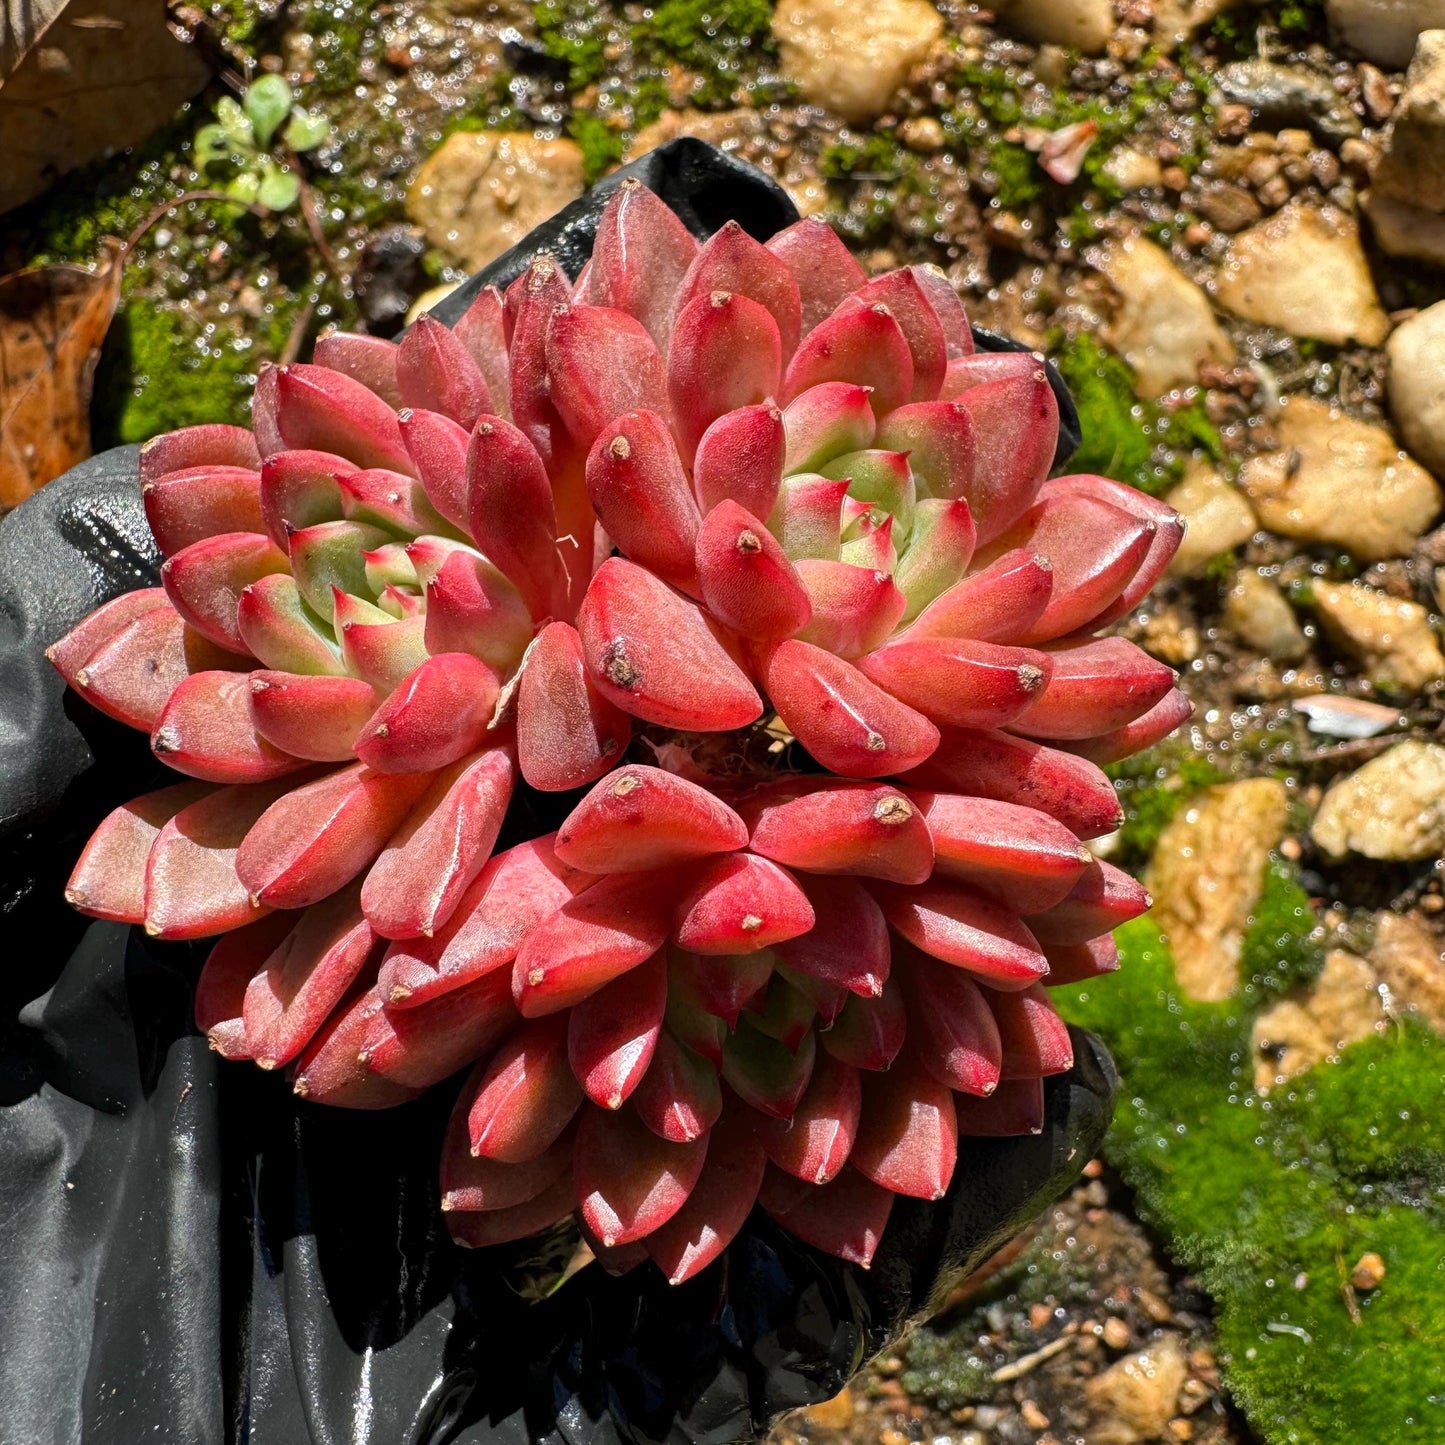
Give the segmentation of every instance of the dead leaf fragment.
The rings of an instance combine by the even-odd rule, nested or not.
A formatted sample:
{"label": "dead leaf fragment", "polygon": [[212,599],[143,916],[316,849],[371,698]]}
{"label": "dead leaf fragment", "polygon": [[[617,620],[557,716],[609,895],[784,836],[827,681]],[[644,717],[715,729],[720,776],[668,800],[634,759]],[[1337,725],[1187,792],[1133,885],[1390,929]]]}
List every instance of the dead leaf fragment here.
{"label": "dead leaf fragment", "polygon": [[107,239],[100,263],[92,270],[68,264],[37,267],[0,278],[0,508],[14,507],[42,485],[90,455],[89,406],[93,377],[100,350],[119,299],[124,247],[118,240]]}
{"label": "dead leaf fragment", "polygon": [[4,139],[0,176],[0,213],[40,193],[65,172],[92,159],[141,142],[174,116],[181,104],[203,89],[210,70],[195,46],[184,43],[170,30],[164,0],[42,0],[0,0],[0,134]]}

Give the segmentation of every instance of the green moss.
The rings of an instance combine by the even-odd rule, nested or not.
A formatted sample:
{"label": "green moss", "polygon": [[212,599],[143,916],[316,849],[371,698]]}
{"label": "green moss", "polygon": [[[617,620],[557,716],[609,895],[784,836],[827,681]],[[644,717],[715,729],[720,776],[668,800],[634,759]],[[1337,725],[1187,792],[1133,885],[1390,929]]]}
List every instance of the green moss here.
{"label": "green moss", "polygon": [[615,32],[615,21],[604,6],[578,3],[574,0],[545,0],[533,7],[532,14],[538,37],[550,58],[566,63],[569,68],[568,87],[575,92],[599,81],[607,70],[607,47],[621,38]]}
{"label": "green moss", "polygon": [[1101,473],[1158,496],[1177,481],[1189,456],[1199,450],[1218,460],[1224,455],[1222,440],[1207,415],[1203,396],[1196,396],[1180,408],[1171,409],[1136,395],[1133,368],[1088,335],[1079,335],[1062,346],[1056,360],[1077,404],[1082,428],[1082,444],[1069,463],[1072,471]]}
{"label": "green moss", "polygon": [[1081,336],[1068,343],[1058,358],[1058,366],[1074,397],[1080,415],[1083,441],[1069,464],[1074,471],[1098,473],[1132,483],[1146,475],[1154,447],[1146,426],[1147,410],[1134,394],[1134,374],[1124,361],[1106,350],[1091,337]]}
{"label": "green moss", "polygon": [[290,301],[269,318],[254,341],[248,333],[205,335],[178,310],[135,299],[121,306],[112,324],[98,365],[93,410],[96,447],[142,441],[167,430],[204,422],[246,423],[255,372],[262,360],[275,358],[283,347],[299,302]]}
{"label": "green moss", "polygon": [[1270,997],[1313,981],[1322,966],[1324,953],[1315,925],[1308,894],[1300,884],[1296,867],[1274,854],[1266,866],[1264,888],[1242,942],[1239,968],[1247,996]]}
{"label": "green moss", "polygon": [[773,51],[770,30],[772,7],[767,0],[662,0],[635,18],[616,7],[595,4],[590,0],[546,0],[532,8],[538,37],[548,55],[568,66],[568,87],[574,94],[596,84],[628,91],[628,82],[662,77],[672,66],[680,66],[698,77],[688,103],[706,108],[731,105],[738,86],[758,79],[759,66]]}
{"label": "green moss", "polygon": [[700,84],[692,98],[694,103],[706,106],[730,104],[736,86],[758,59],[770,50],[772,5],[768,0],[662,0],[653,7],[650,21],[642,21],[633,30],[633,43],[644,59],[657,63],[675,62],[699,74]]}
{"label": "green moss", "polygon": [[1205,788],[1226,780],[1210,760],[1193,752],[1187,737],[1177,734],[1147,750],[1108,768],[1126,818],[1119,831],[1117,859],[1125,867],[1140,868],[1151,856],[1162,832],[1182,805]]}
{"label": "green moss", "polygon": [[[1100,1032],[1116,1053],[1125,1083],[1107,1154],[1135,1192],[1140,1215],[1167,1236],[1173,1253],[1214,1295],[1227,1382],[1262,1438],[1273,1445],[1322,1445],[1344,1439],[1404,1441],[1445,1439],[1445,1395],[1440,1394],[1438,1361],[1445,1342],[1445,1040],[1411,1027],[1349,1048],[1340,1064],[1320,1066],[1295,1079],[1279,1099],[1253,1093],[1249,1035],[1253,1003],[1244,996],[1204,1005],[1180,996],[1167,948],[1147,918],[1120,930],[1122,969],[1116,975],[1055,993],[1068,1017]],[[1342,1275],[1367,1248],[1381,1253],[1389,1270],[1381,1289],[1359,1299],[1356,1324],[1342,1290]]]}
{"label": "green moss", "polygon": [[295,28],[312,39],[308,64],[314,75],[308,81],[308,91],[324,96],[341,96],[353,90],[362,79],[362,61],[375,51],[380,43],[376,17],[370,0],[304,0],[291,8],[290,17]]}
{"label": "green moss", "polygon": [[609,169],[621,161],[626,149],[626,142],[622,133],[594,114],[576,113],[569,121],[567,130],[582,150],[585,180],[590,185]]}
{"label": "green moss", "polygon": [[988,168],[994,179],[996,199],[1003,208],[1011,210],[1021,209],[1044,194],[1044,178],[1033,155],[1024,146],[1001,140],[993,140],[987,148]]}
{"label": "green moss", "polygon": [[907,152],[890,136],[875,131],[860,140],[842,140],[833,142],[824,147],[819,156],[819,169],[824,178],[837,181],[865,178],[896,180],[907,166]]}

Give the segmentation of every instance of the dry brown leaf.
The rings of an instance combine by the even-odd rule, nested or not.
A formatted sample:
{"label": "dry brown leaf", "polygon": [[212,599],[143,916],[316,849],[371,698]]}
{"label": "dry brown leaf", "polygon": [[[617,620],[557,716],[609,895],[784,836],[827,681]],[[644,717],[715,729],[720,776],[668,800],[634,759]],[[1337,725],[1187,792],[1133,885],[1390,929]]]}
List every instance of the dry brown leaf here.
{"label": "dry brown leaf", "polygon": [[70,0],[58,9],[51,0],[0,0],[0,138],[0,212],[23,203],[76,165],[145,140],[206,84],[210,70],[194,46],[181,42],[168,26],[165,0]]}
{"label": "dry brown leaf", "polygon": [[108,238],[100,262],[94,270],[62,264],[27,269],[0,279],[0,509],[16,506],[35,490],[90,454],[89,403],[96,362],[119,299],[124,245]]}

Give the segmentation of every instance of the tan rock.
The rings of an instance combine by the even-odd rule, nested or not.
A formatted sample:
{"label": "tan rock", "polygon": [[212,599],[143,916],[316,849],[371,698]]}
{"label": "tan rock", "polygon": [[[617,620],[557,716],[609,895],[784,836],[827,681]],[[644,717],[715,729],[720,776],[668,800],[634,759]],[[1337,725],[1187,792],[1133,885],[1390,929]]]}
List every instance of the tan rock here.
{"label": "tan rock", "polygon": [[1254,1021],[1251,1038],[1255,1061],[1254,1084],[1261,1093],[1314,1065],[1336,1058],[1345,1046],[1368,1036],[1383,1026],[1385,1018],[1375,973],[1366,961],[1341,949],[1329,952],[1318,979],[1308,990],[1298,990],[1261,1011]]}
{"label": "tan rock", "polygon": [[1445,1032],[1445,949],[1440,938],[1424,923],[1414,917],[1393,912],[1380,912],[1375,915],[1375,934],[1368,960],[1389,992],[1394,1005],[1415,1011],[1436,1029]]}
{"label": "tan rock", "polygon": [[1390,324],[1375,292],[1354,219],[1334,207],[1313,208],[1295,200],[1262,223],[1236,236],[1216,281],[1216,298],[1229,310],[1246,319],[1277,327],[1291,334],[1341,345],[1353,340],[1376,346],[1387,336]]}
{"label": "tan rock", "polygon": [[1382,861],[1412,861],[1426,858],[1445,850],[1445,746],[1405,740],[1331,786],[1323,798],[1310,829],[1311,839],[1330,858],[1339,862],[1351,853]]}
{"label": "tan rock", "polygon": [[780,0],[771,25],[780,50],[783,73],[809,101],[832,110],[850,122],[868,122],[883,113],[911,70],[926,57],[943,32],[943,19],[928,0],[881,0],[862,6],[851,0]]}
{"label": "tan rock", "polygon": [[1145,882],[1154,898],[1153,918],[1170,945],[1180,986],[1191,998],[1222,1000],[1235,988],[1243,937],[1262,890],[1264,868],[1270,851],[1281,841],[1287,824],[1288,796],[1282,781],[1262,777],[1223,785],[1207,790],[1178,812],[1161,834]]}
{"label": "tan rock", "polygon": [[1001,0],[993,8],[1007,26],[1038,42],[1058,44],[1078,49],[1088,54],[1099,54],[1105,49],[1117,25],[1117,18],[1112,0]]}
{"label": "tan rock", "polygon": [[1136,373],[1138,393],[1151,397],[1197,383],[1200,366],[1206,362],[1228,363],[1234,356],[1233,346],[1214,318],[1207,296],[1175,266],[1163,250],[1143,237],[1132,236],[1106,246],[1099,264],[1120,298],[1118,309],[1104,339],[1124,355]]}
{"label": "tan rock", "polygon": [[1258,528],[1258,523],[1247,499],[1206,461],[1195,459],[1187,468],[1183,479],[1164,499],[1185,519],[1187,530],[1170,568],[1174,575],[1187,577],[1200,574],[1214,558],[1247,542]]}
{"label": "tan rock", "polygon": [[508,249],[529,231],[581,194],[585,184],[582,150],[570,140],[540,140],[528,133],[456,132],[423,163],[409,189],[406,204],[408,216],[423,229],[429,241],[471,269],[478,269]]}
{"label": "tan rock", "polygon": [[1162,184],[1162,165],[1158,158],[1127,146],[1120,146],[1110,153],[1102,168],[1105,175],[1123,191],[1135,191],[1153,188]]}
{"label": "tan rock", "polygon": [[766,117],[759,111],[748,107],[719,112],[705,112],[692,109],[680,110],[665,110],[655,121],[638,131],[627,152],[626,159],[630,161],[680,136],[692,136],[724,149],[733,149],[740,143],[756,139],[766,130]]}
{"label": "tan rock", "polygon": [[1240,473],[1240,485],[1249,497],[1262,524],[1271,531],[1310,542],[1329,542],[1366,561],[1406,555],[1440,510],[1441,491],[1427,471],[1399,450],[1387,430],[1356,421],[1312,399],[1295,396],[1282,403],[1278,421],[1279,450],[1250,459]]}
{"label": "tan rock", "polygon": [[1178,1336],[1169,1332],[1143,1350],[1125,1357],[1084,1383],[1084,1395],[1094,1421],[1088,1435],[1090,1445],[1132,1445],[1161,1438],[1177,1409],[1180,1392],[1189,1373],[1186,1356]]}
{"label": "tan rock", "polygon": [[1411,453],[1438,475],[1445,476],[1445,302],[1438,302],[1403,323],[1391,336],[1386,350],[1390,362],[1389,395],[1392,418]]}
{"label": "tan rock", "polygon": [[1445,215],[1416,206],[1370,189],[1360,195],[1361,205],[1370,222],[1375,241],[1383,251],[1390,255],[1421,260],[1445,267]]}
{"label": "tan rock", "polygon": [[1408,65],[1422,31],[1445,26],[1445,0],[1327,0],[1326,9],[1332,37],[1379,65],[1396,71]]}
{"label": "tan rock", "polygon": [[1445,656],[1441,652],[1425,608],[1413,602],[1399,599],[1359,583],[1319,585],[1314,590],[1316,610],[1328,637],[1362,664],[1374,685],[1393,691],[1414,693],[1445,676]]}
{"label": "tan rock", "polygon": [[458,283],[442,283],[427,289],[414,299],[406,314],[406,324],[410,325],[420,316],[430,311],[462,284]]}
{"label": "tan rock", "polygon": [[1308,650],[1308,644],[1293,609],[1277,587],[1253,568],[1241,568],[1225,600],[1224,617],[1227,626],[1246,644],[1276,663],[1287,664],[1299,661]]}
{"label": "tan rock", "polygon": [[1404,90],[1393,112],[1382,155],[1373,177],[1373,185],[1382,194],[1431,211],[1445,212],[1445,29],[1430,29],[1421,34],[1406,74]]}

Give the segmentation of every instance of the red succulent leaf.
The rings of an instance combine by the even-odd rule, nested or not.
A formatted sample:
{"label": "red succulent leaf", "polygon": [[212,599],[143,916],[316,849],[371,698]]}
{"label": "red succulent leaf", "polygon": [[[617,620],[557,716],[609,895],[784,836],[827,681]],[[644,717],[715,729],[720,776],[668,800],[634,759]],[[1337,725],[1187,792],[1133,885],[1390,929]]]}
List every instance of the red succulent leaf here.
{"label": "red succulent leaf", "polygon": [[426,410],[442,414],[469,432],[480,415],[494,411],[488,385],[465,343],[449,328],[425,312],[408,328],[399,345],[396,361],[397,386],[405,408]]}
{"label": "red succulent leaf", "polygon": [[600,693],[626,712],[650,722],[681,729],[709,731],[743,727],[761,715],[762,703],[748,678],[710,628],[702,612],[638,565],[614,556],[603,563],[594,576],[579,615],[578,628],[590,676]]}
{"label": "red succulent leaf", "polygon": [[693,461],[693,489],[703,514],[708,514],[723,501],[731,501],[758,517],[770,517],[777,500],[784,468],[785,435],[782,411],[768,402],[740,408],[716,419],[706,430],[699,441]]}
{"label": "red succulent leaf", "polygon": [[312,360],[318,366],[339,372],[361,383],[394,408],[400,408],[403,404],[397,373],[399,348],[397,343],[382,337],[334,330],[318,338],[313,349]]}
{"label": "red succulent leaf", "polygon": [[808,643],[789,639],[771,651],[762,670],[763,685],[784,723],[823,767],[842,776],[860,778],[885,776],[909,770],[928,758],[938,745],[939,731],[926,717],[893,697],[848,662]]}
{"label": "red succulent leaf", "polygon": [[476,1156],[505,1163],[525,1163],[542,1155],[561,1137],[583,1101],[583,1092],[573,1075],[567,1056],[568,1019],[565,1014],[523,1022],[506,1038],[476,1080],[474,1093],[469,1088],[468,1122],[471,1151]]}
{"label": "red succulent leaf", "polygon": [[682,1144],[664,1140],[646,1128],[631,1110],[613,1112],[586,1106],[579,1122],[574,1153],[574,1170],[582,1220],[608,1248],[640,1240],[680,1211],[700,1176],[709,1147],[706,1136]]}
{"label": "red succulent leaf", "polygon": [[233,467],[254,470],[261,466],[261,457],[254,433],[243,427],[221,424],[203,424],[184,428],[152,438],[141,446],[138,464],[142,485],[155,481],[167,474],[202,467]]}
{"label": "red succulent leaf", "polygon": [[851,1167],[876,1184],[895,1193],[927,1200],[942,1199],[951,1181],[957,1157],[957,1129],[952,1091],[923,1068],[919,1059],[906,1054],[886,1073],[870,1072],[863,1077],[863,1104],[861,1118],[849,1160]]}
{"label": "red succulent leaf", "polygon": [[372,927],[385,938],[431,937],[445,925],[490,856],[511,798],[515,779],[515,762],[506,747],[494,747],[462,760],[438,774],[369,870],[362,891],[362,906]]}

